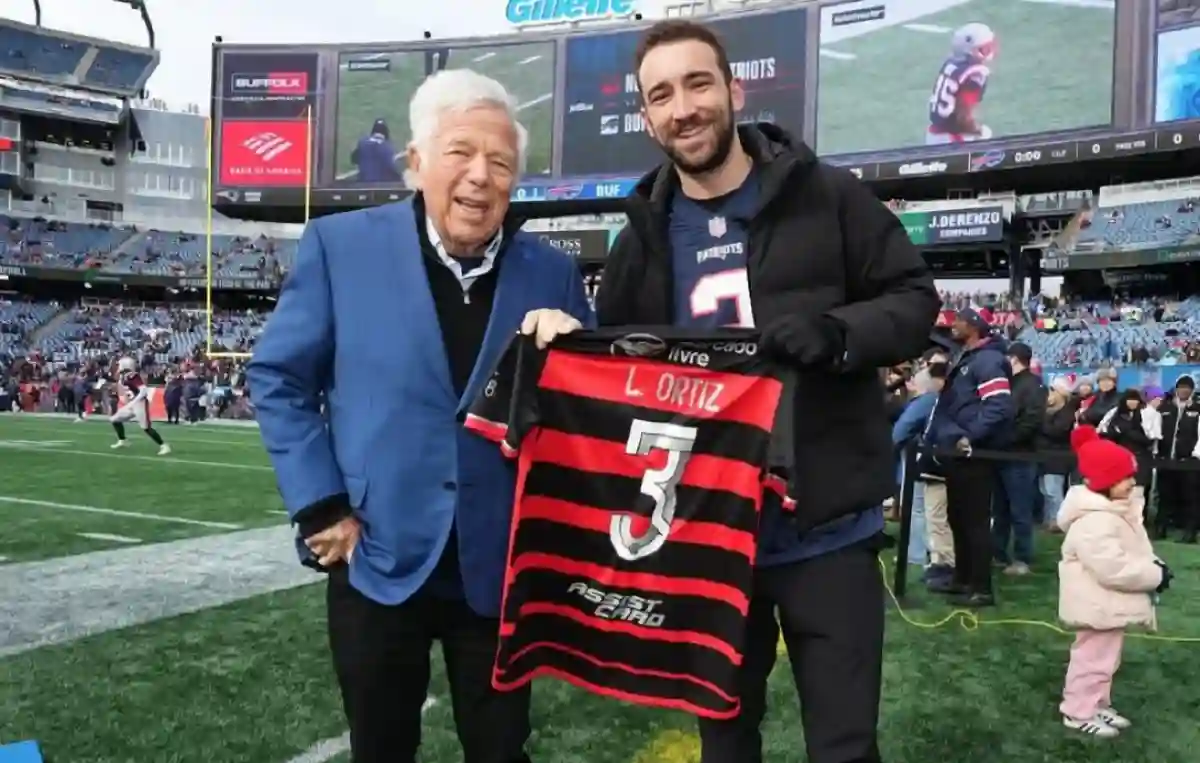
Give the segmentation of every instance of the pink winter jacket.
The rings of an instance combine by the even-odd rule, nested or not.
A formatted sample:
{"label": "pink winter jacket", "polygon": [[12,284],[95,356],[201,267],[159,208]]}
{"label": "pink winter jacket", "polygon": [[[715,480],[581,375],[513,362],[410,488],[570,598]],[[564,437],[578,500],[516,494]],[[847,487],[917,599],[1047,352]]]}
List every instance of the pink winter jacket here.
{"label": "pink winter jacket", "polygon": [[1155,609],[1150,594],[1161,584],[1162,576],[1151,542],[1143,525],[1144,498],[1139,488],[1129,500],[1115,501],[1079,485],[1069,489],[1058,515],[1058,523],[1067,535],[1061,547],[1059,617],[1067,627],[1101,630],[1123,629],[1130,626],[1139,626],[1153,631],[1157,628]]}

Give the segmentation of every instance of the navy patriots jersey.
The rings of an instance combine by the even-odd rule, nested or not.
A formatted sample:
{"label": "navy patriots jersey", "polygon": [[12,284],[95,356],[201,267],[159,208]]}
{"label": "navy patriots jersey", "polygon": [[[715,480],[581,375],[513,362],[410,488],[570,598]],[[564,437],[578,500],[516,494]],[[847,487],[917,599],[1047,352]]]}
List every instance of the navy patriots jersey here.
{"label": "navy patriots jersey", "polygon": [[940,133],[959,133],[972,118],[974,107],[982,101],[990,75],[989,66],[968,56],[952,56],[944,62],[935,81],[929,104],[929,120],[931,130]]}
{"label": "navy patriots jersey", "polygon": [[754,327],[746,268],[749,246],[746,222],[755,214],[760,195],[757,175],[752,173],[739,189],[718,199],[695,201],[677,192],[671,203],[669,237],[673,260],[674,282],[675,326],[696,328]]}
{"label": "navy patriots jersey", "polygon": [[736,683],[751,592],[759,512],[764,490],[785,488],[765,471],[768,443],[783,385],[774,367],[757,355],[756,335],[746,331],[627,334],[623,331],[581,332],[560,338],[547,350],[539,351],[530,338],[516,338],[468,415],[466,427],[500,443],[507,454],[519,457],[518,478],[493,685],[500,690],[517,688],[540,675],[559,677],[592,692],[640,704],[678,709],[713,718],[732,718],[740,709]]}

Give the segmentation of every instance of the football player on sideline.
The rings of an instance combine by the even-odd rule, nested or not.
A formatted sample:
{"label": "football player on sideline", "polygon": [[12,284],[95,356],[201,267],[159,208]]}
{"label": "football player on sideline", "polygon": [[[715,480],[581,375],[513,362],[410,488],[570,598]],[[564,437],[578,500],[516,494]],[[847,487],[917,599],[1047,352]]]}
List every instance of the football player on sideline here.
{"label": "football player on sideline", "polygon": [[149,408],[149,390],[143,381],[137,369],[136,361],[130,357],[122,357],[118,364],[118,379],[121,393],[124,398],[122,406],[109,418],[116,433],[117,440],[111,447],[115,449],[128,446],[125,434],[125,423],[131,420],[135,420],[148,437],[159,446],[158,456],[171,454],[171,447],[164,442],[159,433],[153,428]]}
{"label": "football player on sideline", "polygon": [[991,71],[989,65],[994,60],[998,47],[997,37],[990,27],[982,23],[969,23],[956,30],[952,39],[952,53],[941,66],[929,100],[929,125],[926,136],[926,145],[942,145],[986,140],[992,137],[992,129],[976,120],[975,110],[982,103]]}

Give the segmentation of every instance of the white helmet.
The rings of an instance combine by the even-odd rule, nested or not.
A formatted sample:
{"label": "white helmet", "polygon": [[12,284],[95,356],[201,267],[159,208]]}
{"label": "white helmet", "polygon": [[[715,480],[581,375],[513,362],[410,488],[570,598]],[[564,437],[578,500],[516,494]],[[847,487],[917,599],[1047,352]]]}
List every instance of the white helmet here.
{"label": "white helmet", "polygon": [[127,373],[135,371],[137,367],[136,362],[132,357],[126,356],[121,358],[118,363],[118,370],[123,373]]}
{"label": "white helmet", "polygon": [[952,49],[955,54],[969,56],[981,62],[989,62],[995,56],[998,43],[994,31],[986,24],[976,22],[964,25],[954,32],[952,40]]}

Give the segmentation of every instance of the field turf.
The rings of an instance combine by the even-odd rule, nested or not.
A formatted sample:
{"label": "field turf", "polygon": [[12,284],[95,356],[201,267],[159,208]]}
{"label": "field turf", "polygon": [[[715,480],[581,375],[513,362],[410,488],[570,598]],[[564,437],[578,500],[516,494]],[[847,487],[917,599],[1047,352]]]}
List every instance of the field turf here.
{"label": "field turf", "polygon": [[[548,173],[550,169],[553,133],[553,95],[555,63],[554,44],[546,41],[493,46],[475,46],[450,50],[448,68],[469,68],[500,81],[517,100],[518,116],[529,133],[526,172],[533,175]],[[410,99],[425,77],[425,53],[418,51],[391,54],[389,71],[349,71],[342,65],[338,89],[336,157],[337,178],[344,180],[352,179],[355,169],[349,155],[357,142],[380,117],[387,121],[394,147],[401,152],[410,139],[408,116]]]}
{"label": "field turf", "polygon": [[[0,743],[38,738],[50,763],[270,763],[347,761],[338,697],[325,645],[322,585],[315,582],[118,629],[97,627],[91,635],[46,647],[5,652],[9,627],[0,621]],[[1199,746],[1200,666],[1198,644],[1130,640],[1114,697],[1137,726],[1111,744],[1079,739],[1062,728],[1055,710],[1070,639],[1037,626],[995,624],[968,631],[953,623],[932,630],[912,625],[890,607],[880,740],[887,763],[976,760],[1051,763],[1194,763]],[[109,451],[111,431],[101,423],[82,424],[0,414],[0,557],[0,602],[37,593],[14,590],[22,570],[134,552],[160,553],[162,566],[170,565],[179,544],[229,540],[283,524],[278,495],[254,430],[220,426],[162,427],[176,452],[162,459],[135,431],[130,449]],[[647,710],[593,697],[548,679],[536,683],[532,751],[538,763],[696,763],[699,754],[692,720],[680,714]],[[984,618],[1052,620],[1056,609],[1055,538],[1041,535],[1036,574],[1024,580],[999,580],[1001,606]],[[1165,542],[1158,549],[1180,576],[1160,609],[1163,635],[1200,637],[1200,550]],[[768,763],[797,763],[804,759],[797,703],[783,656],[771,682],[772,711],[764,729]],[[423,753],[424,763],[460,761],[440,658],[436,654]],[[928,624],[949,614],[942,602],[917,594],[909,617]],[[123,541],[89,538],[78,533],[123,536]],[[141,572],[157,580],[155,566]]]}
{"label": "field turf", "polygon": [[[986,22],[998,35],[999,47],[979,116],[996,138],[1107,125],[1111,122],[1114,11],[1099,0],[1084,1],[968,0],[961,4],[835,42],[823,43],[819,57],[817,123],[817,150],[824,155],[923,146],[928,122],[928,102],[941,65],[949,54],[952,31],[969,22]],[[889,9],[918,3],[922,0],[891,1]],[[933,0],[931,7],[953,5]]]}

